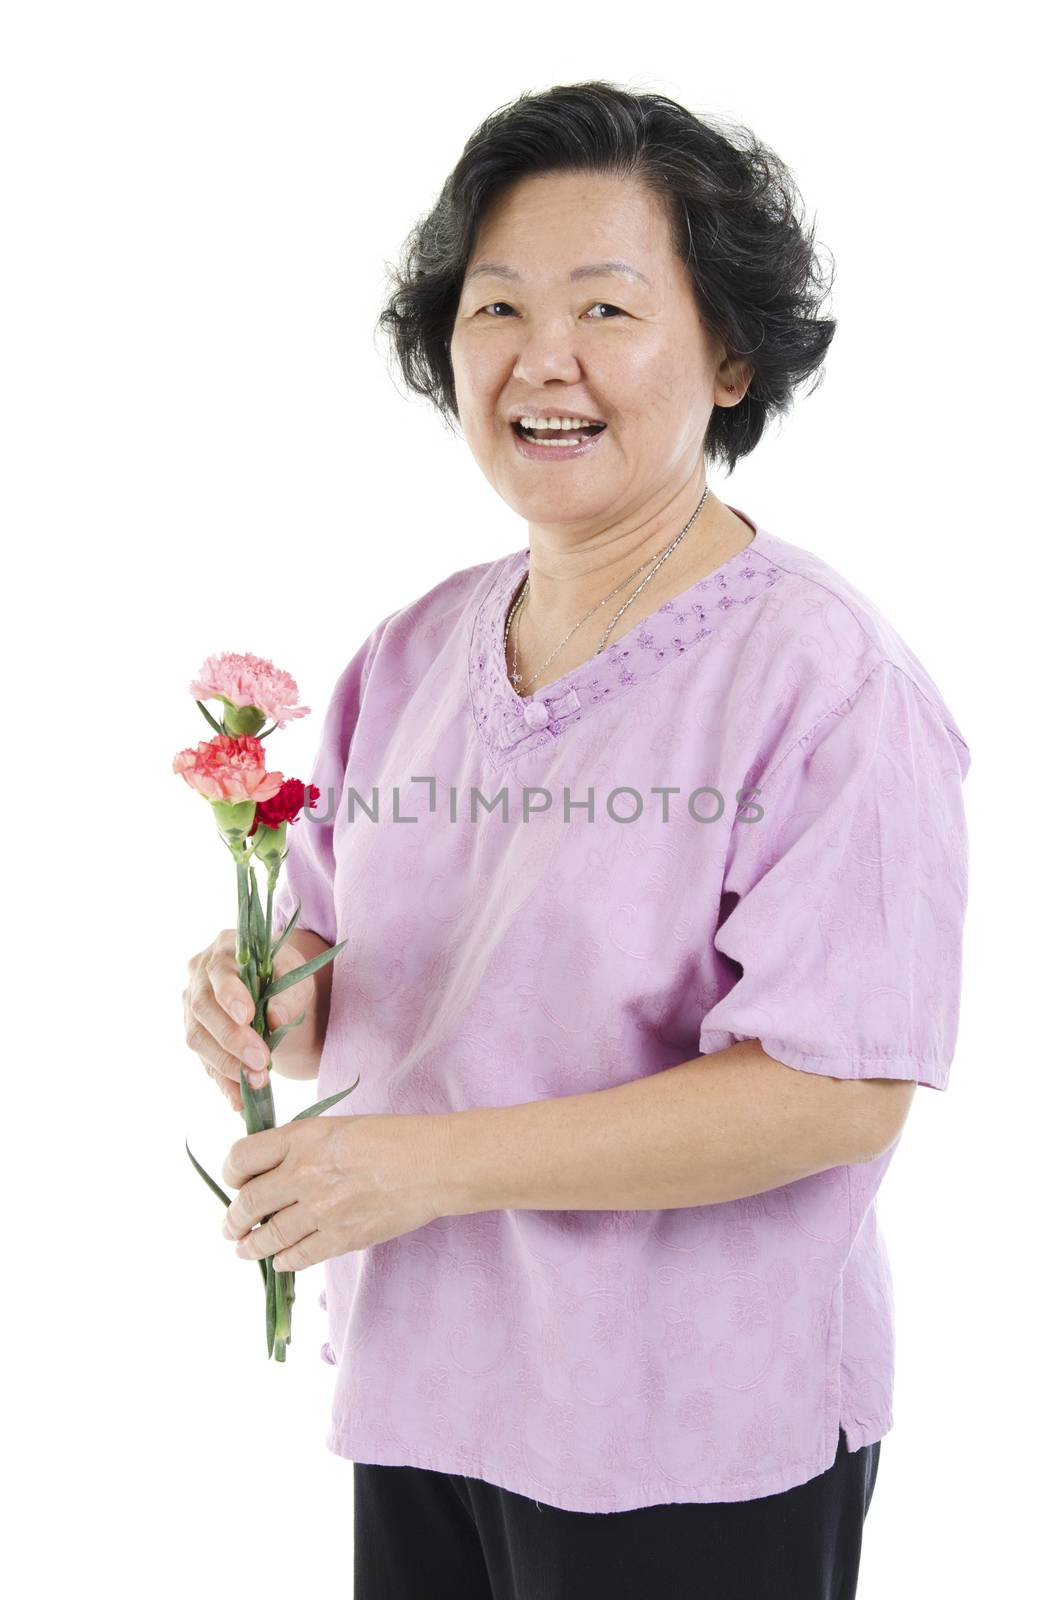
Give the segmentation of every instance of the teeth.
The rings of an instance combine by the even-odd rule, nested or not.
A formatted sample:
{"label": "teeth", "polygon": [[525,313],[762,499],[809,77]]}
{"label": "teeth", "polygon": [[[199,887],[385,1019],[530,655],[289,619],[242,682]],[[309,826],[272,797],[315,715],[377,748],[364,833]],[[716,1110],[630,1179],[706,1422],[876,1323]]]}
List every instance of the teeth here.
{"label": "teeth", "polygon": [[586,442],[584,439],[572,440],[564,440],[558,438],[554,439],[532,439],[529,441],[540,447],[551,448],[573,448]]}
{"label": "teeth", "polygon": [[549,428],[559,430],[568,430],[583,427],[600,425],[592,419],[578,419],[554,417],[538,418],[521,416],[518,420],[523,427],[530,429],[542,429]]}

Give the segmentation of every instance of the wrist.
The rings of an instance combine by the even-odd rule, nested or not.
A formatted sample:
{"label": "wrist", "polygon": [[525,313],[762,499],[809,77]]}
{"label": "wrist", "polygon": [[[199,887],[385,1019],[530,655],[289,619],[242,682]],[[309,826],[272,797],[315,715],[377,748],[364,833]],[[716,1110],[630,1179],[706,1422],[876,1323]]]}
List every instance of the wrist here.
{"label": "wrist", "polygon": [[437,1213],[439,1217],[469,1215],[484,1209],[475,1192],[475,1164],[471,1158],[469,1121],[479,1114],[474,1110],[438,1114],[429,1119],[433,1124],[433,1156]]}

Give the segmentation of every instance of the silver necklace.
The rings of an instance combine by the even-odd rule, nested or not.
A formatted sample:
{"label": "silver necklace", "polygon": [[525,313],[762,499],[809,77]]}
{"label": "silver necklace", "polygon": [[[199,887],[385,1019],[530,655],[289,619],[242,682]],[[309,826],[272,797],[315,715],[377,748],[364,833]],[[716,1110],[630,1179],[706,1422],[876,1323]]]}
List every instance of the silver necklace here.
{"label": "silver necklace", "polygon": [[[538,670],[527,681],[527,688],[543,673],[578,629],[652,561],[656,562],[651,571],[642,581],[611,620],[594,653],[598,654],[603,650],[611,633],[622,614],[651,580],[694,524],[710,491],[707,486],[695,510],[686,525],[657,559],[653,556],[648,558],[590,610],[568,633]],[[504,632],[504,652],[506,661],[508,637],[513,621],[517,622],[513,640],[513,686],[521,693],[519,686],[523,681],[518,669],[518,617],[528,596],[529,575],[528,571],[516,601],[510,612]]]}

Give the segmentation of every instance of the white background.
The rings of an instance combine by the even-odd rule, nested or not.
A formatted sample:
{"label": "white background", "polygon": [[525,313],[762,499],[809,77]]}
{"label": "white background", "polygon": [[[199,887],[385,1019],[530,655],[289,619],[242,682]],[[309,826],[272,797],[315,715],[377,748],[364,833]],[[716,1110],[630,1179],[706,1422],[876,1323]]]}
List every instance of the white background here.
{"label": "white background", "polygon": [[[9,1016],[5,1105],[6,1459],[18,1504],[7,1551],[31,1562],[19,1594],[50,1595],[97,1581],[115,1596],[350,1593],[352,1466],[323,1449],[335,1370],[320,1361],[322,1266],[301,1275],[289,1363],[266,1362],[258,1271],[219,1239],[220,1209],[186,1162],[184,1136],[215,1173],[243,1127],[184,1044],[181,1005],[187,957],[233,920],[233,873],[198,802],[169,770],[174,751],[206,734],[185,686],[209,652],[250,649],[292,669],[314,714],[284,734],[284,767],[307,767],[335,678],[377,621],[457,569],[522,547],[526,530],[425,403],[403,397],[373,328],[391,261],[482,117],[522,92],[593,77],[669,94],[702,114],[747,123],[789,163],[837,269],[827,378],[715,491],[780,537],[814,549],[871,596],[929,668],[973,751],[965,793],[973,848],[961,1033],[947,1093],[921,1088],[878,1203],[894,1272],[898,1327],[896,1411],[865,1532],[861,1597],[1035,1593],[1053,1562],[1053,1194],[1056,957],[1052,737],[1055,724],[1054,243],[1045,51],[1028,6],[1007,5],[988,26],[962,6],[666,7],[369,9],[318,3],[46,4],[7,8],[0,38],[3,521],[8,538],[7,664]],[[315,1086],[278,1081],[282,1117],[308,1104]]]}

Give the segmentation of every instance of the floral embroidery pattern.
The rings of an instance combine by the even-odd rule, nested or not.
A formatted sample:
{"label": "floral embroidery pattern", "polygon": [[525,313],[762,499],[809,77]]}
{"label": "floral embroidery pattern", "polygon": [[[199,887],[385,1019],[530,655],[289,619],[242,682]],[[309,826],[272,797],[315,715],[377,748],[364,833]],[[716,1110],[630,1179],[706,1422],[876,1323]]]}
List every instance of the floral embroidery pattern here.
{"label": "floral embroidery pattern", "polygon": [[612,699],[646,679],[714,634],[732,610],[755,602],[783,576],[781,569],[755,550],[753,543],[679,596],[666,601],[657,611],[600,653],[525,699],[518,695],[508,679],[503,644],[504,623],[509,605],[528,568],[529,550],[519,552],[502,563],[494,583],[479,608],[473,625],[469,669],[469,691],[475,723],[495,768],[557,738],[566,727],[582,719],[586,709]]}

